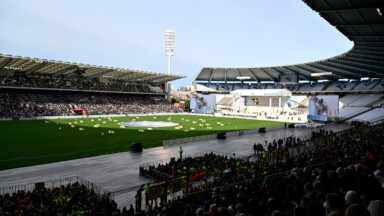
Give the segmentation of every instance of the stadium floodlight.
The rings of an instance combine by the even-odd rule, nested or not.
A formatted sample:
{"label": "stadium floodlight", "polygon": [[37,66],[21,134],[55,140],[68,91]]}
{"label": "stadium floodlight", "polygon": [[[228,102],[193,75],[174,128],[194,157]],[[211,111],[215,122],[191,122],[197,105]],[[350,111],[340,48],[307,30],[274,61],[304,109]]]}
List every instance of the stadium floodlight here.
{"label": "stadium floodlight", "polygon": [[314,77],[322,76],[327,75],[332,75],[332,72],[322,72],[318,73],[312,73],[311,76]]}
{"label": "stadium floodlight", "polygon": [[175,31],[173,30],[166,30],[165,37],[165,54],[168,56],[172,56],[176,53],[174,53],[175,49]]}
{"label": "stadium floodlight", "polygon": [[[165,53],[168,57],[168,75],[172,74],[171,73],[171,56],[175,55],[175,31],[173,30],[166,30],[165,35]],[[167,82],[168,96],[168,100],[170,103],[171,87],[171,83],[169,82]]]}
{"label": "stadium floodlight", "polygon": [[376,10],[380,16],[382,16],[382,12],[381,12],[380,8],[377,8]]}
{"label": "stadium floodlight", "polygon": [[251,78],[248,76],[239,76],[237,77],[236,78],[236,79],[241,80],[246,80]]}

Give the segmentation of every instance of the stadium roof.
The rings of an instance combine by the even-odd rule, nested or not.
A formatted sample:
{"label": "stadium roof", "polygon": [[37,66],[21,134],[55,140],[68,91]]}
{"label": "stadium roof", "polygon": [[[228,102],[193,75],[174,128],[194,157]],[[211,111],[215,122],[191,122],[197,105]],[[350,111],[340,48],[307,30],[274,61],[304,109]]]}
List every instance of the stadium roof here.
{"label": "stadium roof", "polygon": [[28,76],[32,74],[37,75],[42,75],[54,77],[63,76],[61,77],[68,78],[75,75],[83,76],[86,79],[92,79],[100,77],[107,77],[112,81],[133,82],[137,82],[141,84],[150,83],[157,85],[170,81],[176,80],[181,78],[185,78],[185,76],[163,74],[145,71],[141,71],[128,69],[110,67],[93,65],[78,63],[65,62],[52,60],[33,58],[0,54],[0,71],[5,70],[10,70],[14,72],[23,74]]}
{"label": "stadium roof", "polygon": [[256,82],[267,81],[279,82],[280,75],[294,75],[299,77],[298,81],[304,80],[308,81],[327,80],[350,79],[359,79],[364,77],[375,78],[382,78],[384,74],[384,5],[383,1],[373,0],[301,0],[305,3],[336,28],[350,40],[354,42],[353,48],[345,53],[335,57],[323,60],[301,64],[271,67],[249,68],[216,68],[206,67],[201,70],[194,80],[196,82],[220,82],[235,81],[240,82],[239,77],[249,77],[246,81]]}

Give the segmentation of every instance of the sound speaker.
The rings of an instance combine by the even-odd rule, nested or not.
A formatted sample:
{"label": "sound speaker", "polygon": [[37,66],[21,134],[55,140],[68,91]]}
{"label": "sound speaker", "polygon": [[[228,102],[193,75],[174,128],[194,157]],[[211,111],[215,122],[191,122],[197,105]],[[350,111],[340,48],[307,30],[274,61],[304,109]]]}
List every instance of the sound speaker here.
{"label": "sound speaker", "polygon": [[217,135],[217,139],[226,139],[226,133],[222,132],[218,134]]}
{"label": "sound speaker", "polygon": [[266,133],[266,128],[264,126],[263,128],[259,128],[259,133]]}
{"label": "sound speaker", "polygon": [[138,153],[142,152],[143,148],[142,150],[142,143],[132,143],[130,148],[130,152],[137,153]]}

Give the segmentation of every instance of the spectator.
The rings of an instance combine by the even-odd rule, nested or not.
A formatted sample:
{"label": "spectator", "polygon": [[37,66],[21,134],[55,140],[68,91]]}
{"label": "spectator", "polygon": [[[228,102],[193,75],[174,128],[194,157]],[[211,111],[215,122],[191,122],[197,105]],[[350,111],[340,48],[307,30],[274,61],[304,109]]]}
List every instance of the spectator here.
{"label": "spectator", "polygon": [[363,206],[359,204],[352,204],[347,208],[345,212],[345,216],[371,216],[371,215],[367,209]]}

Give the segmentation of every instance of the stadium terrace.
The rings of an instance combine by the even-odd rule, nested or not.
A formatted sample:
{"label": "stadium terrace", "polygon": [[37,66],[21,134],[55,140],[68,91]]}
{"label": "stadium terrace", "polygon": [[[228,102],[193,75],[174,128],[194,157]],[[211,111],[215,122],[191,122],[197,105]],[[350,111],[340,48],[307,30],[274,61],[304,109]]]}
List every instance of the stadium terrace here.
{"label": "stadium terrace", "polygon": [[[284,66],[231,68],[203,67],[195,76],[190,87],[172,93],[169,83],[186,76],[165,74],[127,69],[0,54],[0,209],[1,215],[49,215],[196,216],[210,215],[223,216],[291,216],[380,216],[384,215],[384,31],[383,3],[376,0],[301,0],[305,4],[353,43],[351,49],[337,56],[312,62]],[[174,54],[175,31],[167,30],[167,54],[169,58],[169,72],[171,58]]]}

